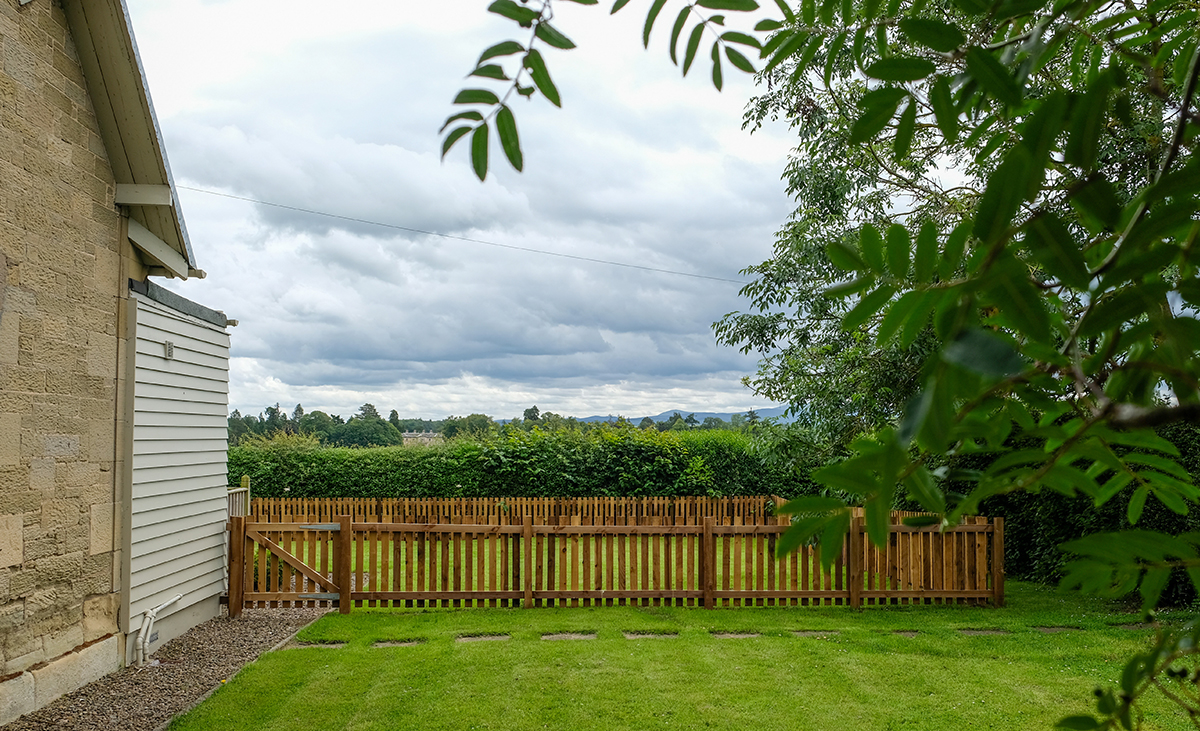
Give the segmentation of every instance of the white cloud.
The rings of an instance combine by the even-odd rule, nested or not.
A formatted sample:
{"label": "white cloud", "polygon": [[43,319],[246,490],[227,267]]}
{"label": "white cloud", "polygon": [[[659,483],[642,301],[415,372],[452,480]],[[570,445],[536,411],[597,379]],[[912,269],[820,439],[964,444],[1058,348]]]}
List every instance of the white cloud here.
{"label": "white cloud", "polygon": [[[709,85],[704,61],[682,82],[662,49],[667,28],[658,29],[648,55],[639,48],[641,19],[633,9],[611,20],[603,9],[565,6],[558,23],[581,47],[551,54],[551,70],[564,97],[561,111],[540,100],[516,106],[527,166],[521,175],[496,159],[486,184],[477,182],[458,148],[442,163],[437,130],[478,51],[511,35],[510,26],[485,12],[486,2],[345,4],[232,0],[224,2],[131,0],[130,8],[178,184],[372,221],[520,247],[727,279],[769,255],[773,234],[791,208],[779,179],[789,139],[778,129],[750,135],[740,130],[740,108],[752,89],[749,78],[727,71],[727,90],[719,95]],[[754,359],[715,345],[709,325],[729,311],[743,307],[737,284],[658,273],[518,251],[259,205],[183,190],[180,197],[198,259],[210,277],[168,286],[236,318],[230,406],[254,413],[275,401],[349,413],[366,401],[416,417],[480,411],[510,417],[533,403],[560,413],[656,413],[666,408],[738,410],[761,405],[738,382]]]}

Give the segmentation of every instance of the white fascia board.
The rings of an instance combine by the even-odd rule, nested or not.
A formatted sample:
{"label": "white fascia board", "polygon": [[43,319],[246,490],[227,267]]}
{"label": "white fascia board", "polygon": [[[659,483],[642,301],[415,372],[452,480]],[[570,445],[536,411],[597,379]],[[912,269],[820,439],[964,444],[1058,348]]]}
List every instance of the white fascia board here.
{"label": "white fascia board", "polygon": [[125,184],[117,183],[114,202],[119,205],[138,206],[163,206],[174,207],[174,201],[170,185]]}
{"label": "white fascia board", "polygon": [[134,219],[128,218],[128,238],[136,247],[155,259],[171,274],[182,279],[187,280],[189,273],[188,261],[182,255],[159,238]]}

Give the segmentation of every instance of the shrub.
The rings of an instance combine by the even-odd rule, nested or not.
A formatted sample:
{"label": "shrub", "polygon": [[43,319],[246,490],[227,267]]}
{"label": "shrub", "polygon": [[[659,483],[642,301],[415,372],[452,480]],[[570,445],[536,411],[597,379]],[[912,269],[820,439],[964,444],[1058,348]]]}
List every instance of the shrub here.
{"label": "shrub", "polygon": [[515,432],[499,435],[453,439],[443,444],[360,449],[320,447],[313,443],[293,440],[255,440],[229,449],[229,479],[233,485],[249,474],[256,497],[566,497],[782,494],[787,497],[807,490],[808,485],[780,467],[766,465],[750,450],[750,436],[726,431],[661,432],[608,426],[584,433],[572,430]]}

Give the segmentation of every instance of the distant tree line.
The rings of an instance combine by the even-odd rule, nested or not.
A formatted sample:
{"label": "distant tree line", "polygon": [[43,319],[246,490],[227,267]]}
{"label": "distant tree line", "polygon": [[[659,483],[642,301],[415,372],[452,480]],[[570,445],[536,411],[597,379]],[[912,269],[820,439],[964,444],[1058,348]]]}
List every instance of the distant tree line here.
{"label": "distant tree line", "polygon": [[[386,420],[372,403],[363,404],[356,413],[348,418],[318,410],[307,412],[300,403],[289,413],[277,403],[256,416],[235,410],[228,417],[230,444],[236,445],[259,439],[270,439],[280,434],[310,436],[327,446],[360,447],[393,446],[403,444],[403,433],[433,433],[445,438],[506,434],[518,432],[567,430],[587,432],[606,422],[587,422],[549,412],[542,412],[536,405],[524,410],[523,415],[500,424],[487,414],[475,413],[463,417],[449,416],[440,420],[401,418],[394,408]],[[661,432],[699,430],[749,431],[762,420],[753,409],[743,414],[734,414],[729,421],[709,416],[701,422],[694,413],[684,416],[678,411],[660,422],[646,416],[635,426],[639,429]],[[614,422],[619,425],[634,425],[627,418],[618,415]]]}

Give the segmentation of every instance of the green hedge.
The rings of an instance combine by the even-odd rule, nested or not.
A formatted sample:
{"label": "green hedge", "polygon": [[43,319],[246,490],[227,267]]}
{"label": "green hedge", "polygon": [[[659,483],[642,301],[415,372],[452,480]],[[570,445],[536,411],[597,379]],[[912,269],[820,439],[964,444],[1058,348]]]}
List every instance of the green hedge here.
{"label": "green hedge", "polygon": [[588,431],[523,432],[479,439],[456,439],[444,444],[363,449],[319,447],[308,441],[283,439],[229,448],[229,482],[236,486],[243,475],[250,475],[255,497],[562,497],[780,494],[786,496],[812,491],[811,482],[799,482],[783,469],[767,466],[753,453],[749,436],[730,431],[663,432],[613,428]]}
{"label": "green hedge", "polygon": [[[1125,530],[1133,527],[1176,535],[1185,532],[1200,531],[1200,510],[1193,506],[1187,515],[1177,515],[1151,496],[1136,526],[1129,526],[1126,510],[1133,491],[1131,486],[1097,509],[1090,498],[1079,495],[1071,497],[1048,490],[1037,493],[1017,493],[991,498],[983,503],[981,511],[985,515],[1005,517],[1005,569],[1010,577],[1052,584],[1062,577],[1068,556],[1058,547],[1062,544],[1093,533]],[[1180,463],[1196,480],[1200,480],[1200,426],[1177,422],[1159,429],[1158,433],[1173,443],[1180,451]],[[1173,576],[1163,597],[1164,604],[1191,604],[1196,598],[1195,588],[1181,569]]]}

